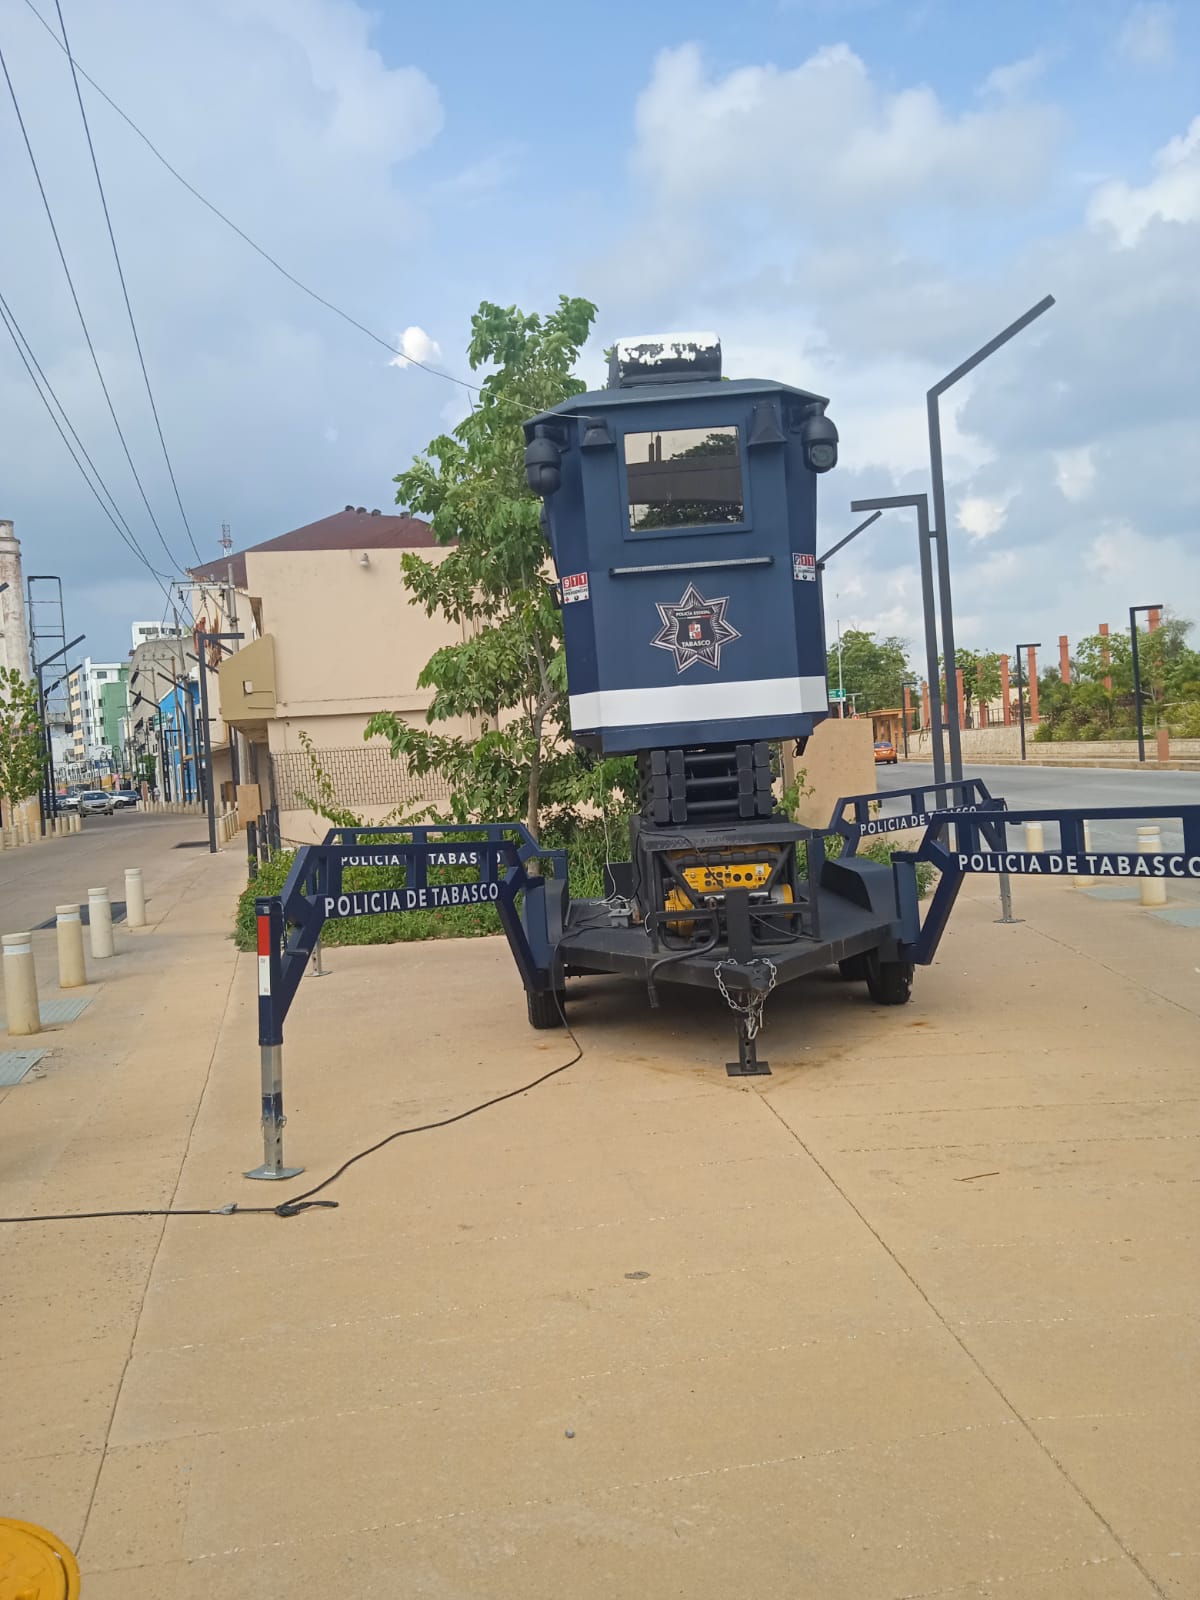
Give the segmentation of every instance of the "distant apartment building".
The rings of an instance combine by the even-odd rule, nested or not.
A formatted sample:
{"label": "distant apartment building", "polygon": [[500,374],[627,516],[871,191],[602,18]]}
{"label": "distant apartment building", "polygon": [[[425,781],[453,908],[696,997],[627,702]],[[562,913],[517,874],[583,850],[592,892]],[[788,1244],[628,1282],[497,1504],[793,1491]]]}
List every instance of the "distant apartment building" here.
{"label": "distant apartment building", "polygon": [[72,731],[70,745],[66,756],[64,777],[76,782],[94,782],[123,770],[124,764],[119,724],[126,711],[127,664],[120,662],[94,662],[88,656],[68,677],[69,719]]}
{"label": "distant apartment building", "polygon": [[189,631],[180,626],[162,623],[134,621],[131,625],[132,646],[135,653],[141,645],[154,640],[184,638],[190,637]]}
{"label": "distant apartment building", "polygon": [[[446,799],[445,786],[435,776],[419,780],[391,757],[385,742],[362,738],[369,717],[382,709],[422,723],[433,692],[418,686],[419,673],[436,650],[464,638],[464,629],[411,604],[401,568],[405,552],[416,550],[434,562],[445,558],[428,524],[413,517],[350,508],[192,571],[195,618],[209,632],[242,633],[246,642],[228,654],[214,645],[203,651],[208,679],[215,772],[218,786],[232,777],[231,727],[235,732],[240,781],[258,782],[263,805],[278,805],[283,838],[299,841],[321,838],[329,825],[306,806],[302,796],[318,787],[300,735],[310,738],[323,770],[329,775],[339,804],[372,821]],[[473,731],[465,720],[443,725],[447,733]]]}
{"label": "distant apartment building", "polygon": [[[133,649],[128,662],[128,733],[131,769],[161,789],[162,770],[174,760],[187,765],[191,760],[191,726],[178,727],[182,719],[175,714],[188,703],[171,699],[173,690],[194,678],[196,670],[190,636],[172,629],[147,638]],[[182,753],[172,756],[182,741]]]}

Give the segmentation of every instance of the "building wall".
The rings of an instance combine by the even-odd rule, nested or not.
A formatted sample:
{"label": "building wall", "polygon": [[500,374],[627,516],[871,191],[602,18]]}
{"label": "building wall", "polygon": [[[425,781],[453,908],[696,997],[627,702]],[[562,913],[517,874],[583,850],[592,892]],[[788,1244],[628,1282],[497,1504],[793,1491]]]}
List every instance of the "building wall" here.
{"label": "building wall", "polygon": [[[300,736],[311,737],[321,765],[332,780],[337,803],[372,821],[447,798],[446,786],[435,779],[416,780],[391,758],[384,740],[363,740],[366,721],[379,710],[392,710],[415,722],[423,722],[433,692],[416,687],[419,674],[438,647],[462,641],[464,630],[409,604],[402,573],[402,549],[370,549],[365,567],[359,551],[248,552],[247,589],[261,608],[262,627],[275,641],[276,708],[255,754],[264,804],[278,803],[282,835],[298,843],[322,837],[329,824],[307,809],[299,793],[314,793],[318,783]],[[238,627],[249,633],[250,599],[239,598]],[[438,725],[444,733],[471,732],[468,720]],[[443,560],[445,551],[421,551],[422,557]]]}
{"label": "building wall", "polygon": [[7,582],[8,588],[0,593],[0,668],[17,668],[27,679],[31,673],[25,593],[19,542],[15,537],[12,521],[0,519],[0,583]]}
{"label": "building wall", "polygon": [[100,690],[101,716],[101,735],[103,742],[116,754],[118,765],[123,771],[124,757],[122,734],[122,724],[127,717],[128,699],[128,669],[122,665],[115,680],[103,683]]}

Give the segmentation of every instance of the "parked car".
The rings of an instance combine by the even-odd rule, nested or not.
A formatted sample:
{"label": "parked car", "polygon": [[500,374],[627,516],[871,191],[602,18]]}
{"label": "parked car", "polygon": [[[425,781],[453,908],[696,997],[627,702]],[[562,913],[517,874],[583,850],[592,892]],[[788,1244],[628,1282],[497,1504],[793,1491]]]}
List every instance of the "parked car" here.
{"label": "parked car", "polygon": [[60,794],[55,796],[55,811],[60,814],[78,811],[79,807],[79,795],[74,793],[64,795]]}
{"label": "parked car", "polygon": [[78,797],[78,805],[81,816],[96,815],[113,815],[115,808],[113,802],[113,793],[106,791],[82,791]]}
{"label": "parked car", "polygon": [[887,740],[877,740],[874,745],[874,759],[876,764],[897,764],[898,758],[894,744]]}
{"label": "parked car", "polygon": [[136,790],[115,790],[110,793],[110,798],[115,808],[120,809],[135,808],[139,802],[140,796]]}

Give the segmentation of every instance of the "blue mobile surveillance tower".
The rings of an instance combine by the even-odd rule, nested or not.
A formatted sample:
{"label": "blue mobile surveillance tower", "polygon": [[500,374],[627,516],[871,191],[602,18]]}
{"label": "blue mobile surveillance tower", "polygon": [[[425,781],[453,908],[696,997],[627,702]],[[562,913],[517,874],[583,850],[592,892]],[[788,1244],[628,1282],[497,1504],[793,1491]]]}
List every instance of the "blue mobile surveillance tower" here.
{"label": "blue mobile surveillance tower", "polygon": [[[628,868],[609,868],[616,893],[605,903],[565,903],[559,957],[563,971],[621,970],[656,979],[715,984],[751,1026],[740,1031],[740,1070],[754,1070],[753,1037],[763,995],[785,972],[840,960],[854,963],[882,1003],[906,1001],[912,975],[886,925],[895,918],[891,870],[857,860],[826,869],[822,845],[799,867],[797,847],[812,833],[779,814],[773,793],[772,742],[804,742],[828,712],[825,638],[816,565],[816,478],[836,465],[838,437],[823,397],[775,381],[722,381],[720,342],[713,334],[620,340],[611,355],[609,387],[571,398],[525,424],[527,480],[543,501],[543,521],[557,569],[568,671],[571,732],[578,745],[603,755],[637,754],[640,790]],[[560,1021],[561,990],[530,991],[530,1019],[537,1027]]]}

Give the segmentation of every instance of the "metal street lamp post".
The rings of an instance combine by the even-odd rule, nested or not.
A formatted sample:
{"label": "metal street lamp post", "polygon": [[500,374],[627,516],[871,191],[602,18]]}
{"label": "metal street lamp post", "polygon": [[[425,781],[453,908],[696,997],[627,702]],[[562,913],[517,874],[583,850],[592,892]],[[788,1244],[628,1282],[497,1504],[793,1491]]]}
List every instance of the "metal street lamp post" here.
{"label": "metal street lamp post", "polygon": [[[917,517],[927,676],[930,699],[931,744],[935,783],[942,784],[946,779],[945,752],[943,746],[943,716],[939,682],[936,613],[930,544],[929,503],[925,494],[854,500],[851,504],[852,511],[910,508],[916,509]],[[827,553],[822,562],[848,542],[848,538]],[[952,771],[951,776],[961,778],[961,764],[957,775]]]}
{"label": "metal street lamp post", "polygon": [[1152,606],[1145,605],[1129,607],[1132,669],[1138,752],[1139,763],[1145,763],[1144,713],[1141,683],[1138,636],[1136,617],[1139,612],[1161,612],[1166,608],[1161,605]]}
{"label": "metal street lamp post", "polygon": [[938,544],[938,572],[942,630],[942,652],[946,667],[947,707],[951,777],[956,780],[962,779],[960,720],[948,548],[948,537],[939,407],[940,396],[1055,304],[1054,296],[1047,295],[927,391],[927,418],[935,526],[934,535]]}
{"label": "metal street lamp post", "polygon": [[1023,763],[1026,758],[1026,745],[1022,663],[1022,651],[1035,650],[1041,647],[1040,641],[1016,645],[1016,671],[1018,694],[1018,705],[1020,736],[1020,757]]}
{"label": "metal street lamp post", "polygon": [[41,814],[40,831],[43,836],[47,833],[50,817],[56,814],[56,785],[52,743],[46,723],[46,695],[42,673],[46,667],[65,655],[87,636],[81,634],[38,662],[33,663],[38,695],[38,712],[45,739],[45,754],[39,798]]}

